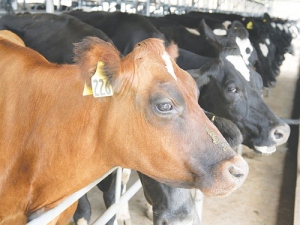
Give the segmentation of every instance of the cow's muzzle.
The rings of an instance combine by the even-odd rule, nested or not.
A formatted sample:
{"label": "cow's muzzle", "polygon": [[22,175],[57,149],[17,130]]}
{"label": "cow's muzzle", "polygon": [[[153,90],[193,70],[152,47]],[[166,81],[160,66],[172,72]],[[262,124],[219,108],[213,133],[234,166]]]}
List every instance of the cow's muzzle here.
{"label": "cow's muzzle", "polygon": [[265,154],[270,154],[276,151],[276,147],[281,145],[287,142],[288,139],[290,134],[290,127],[285,123],[282,125],[277,126],[271,130],[269,134],[270,138],[275,144],[271,146],[256,146],[254,145],[255,150]]}
{"label": "cow's muzzle", "polygon": [[213,185],[209,187],[205,187],[205,182],[203,187],[199,189],[207,196],[225,196],[229,194],[241,186],[245,181],[249,171],[248,163],[239,155],[237,155],[230,160],[226,160],[220,163],[211,170],[212,177],[214,178]]}

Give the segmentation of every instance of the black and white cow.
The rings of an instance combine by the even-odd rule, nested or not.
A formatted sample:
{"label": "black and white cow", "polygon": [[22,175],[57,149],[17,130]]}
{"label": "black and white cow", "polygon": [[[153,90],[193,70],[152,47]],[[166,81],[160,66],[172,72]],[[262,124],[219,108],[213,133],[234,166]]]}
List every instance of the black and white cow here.
{"label": "black and white cow", "polygon": [[248,30],[250,34],[249,37],[250,40],[256,49],[258,53],[259,62],[255,66],[259,74],[262,75],[265,87],[270,87],[275,86],[276,82],[276,77],[280,72],[279,68],[282,63],[284,59],[284,55],[286,52],[293,53],[293,48],[291,44],[292,37],[293,37],[285,21],[278,19],[272,19],[269,15],[265,13],[263,17],[256,18],[250,17],[245,17],[234,14],[214,13],[192,12],[187,13],[189,14],[179,16],[175,15],[169,15],[164,17],[166,18],[171,17],[176,19],[176,22],[179,23],[186,24],[186,17],[191,18],[194,24],[198,21],[202,19],[211,19],[218,20],[224,23],[225,21],[230,23],[235,20],[239,20]]}

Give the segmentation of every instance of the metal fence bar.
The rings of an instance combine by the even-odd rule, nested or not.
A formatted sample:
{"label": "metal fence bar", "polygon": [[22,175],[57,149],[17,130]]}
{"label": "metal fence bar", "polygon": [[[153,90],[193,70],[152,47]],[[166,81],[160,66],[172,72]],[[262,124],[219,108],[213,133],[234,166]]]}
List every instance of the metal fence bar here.
{"label": "metal fence bar", "polygon": [[118,203],[117,204],[115,203],[108,208],[103,215],[102,215],[91,225],[103,225],[107,223],[112,217],[114,215],[115,215],[122,206],[122,205],[128,201],[139,191],[142,186],[140,180],[137,180],[120,198]]}
{"label": "metal fence bar", "polygon": [[116,204],[119,200],[121,195],[121,189],[122,173],[122,169],[120,166],[117,170],[116,180],[115,187],[115,202]]}
{"label": "metal fence bar", "polygon": [[37,218],[27,223],[27,225],[46,225],[49,223],[58,216],[66,209],[79,199],[81,197],[89,191],[111,173],[119,167],[114,167],[114,168],[110,170],[101,177],[93,182],[87,186],[76,192],[70,196],[65,199],[64,201],[54,208],[46,212]]}
{"label": "metal fence bar", "polygon": [[237,148],[237,153],[242,156],[243,150],[243,145],[241,144],[239,144]]}
{"label": "metal fence bar", "polygon": [[203,193],[198,189],[196,189],[195,192],[194,200],[195,202],[196,211],[199,217],[199,219],[202,225],[202,221],[203,205],[204,196]]}

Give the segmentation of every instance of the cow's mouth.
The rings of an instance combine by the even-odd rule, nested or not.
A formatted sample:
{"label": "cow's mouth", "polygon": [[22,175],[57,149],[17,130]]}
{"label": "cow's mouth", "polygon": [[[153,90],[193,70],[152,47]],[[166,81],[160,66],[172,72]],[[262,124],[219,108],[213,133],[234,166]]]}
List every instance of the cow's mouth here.
{"label": "cow's mouth", "polygon": [[276,145],[270,146],[255,146],[254,144],[254,149],[260,153],[267,154],[271,154],[275,152],[276,150]]}

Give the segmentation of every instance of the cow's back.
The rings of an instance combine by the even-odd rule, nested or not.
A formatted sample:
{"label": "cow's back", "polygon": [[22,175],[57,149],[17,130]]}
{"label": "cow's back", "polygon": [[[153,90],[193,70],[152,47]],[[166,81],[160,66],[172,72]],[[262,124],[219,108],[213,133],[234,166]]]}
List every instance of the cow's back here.
{"label": "cow's back", "polygon": [[37,51],[44,56],[48,60],[51,62],[60,63],[73,63],[73,55],[74,43],[80,42],[85,36],[95,36],[105,41],[110,41],[106,34],[99,30],[83,22],[72,16],[65,14],[60,15],[48,14],[34,14],[24,13],[26,14],[13,15],[15,16],[6,15],[0,18],[0,29],[2,30],[6,29],[12,31],[22,38],[25,43],[25,45]]}

